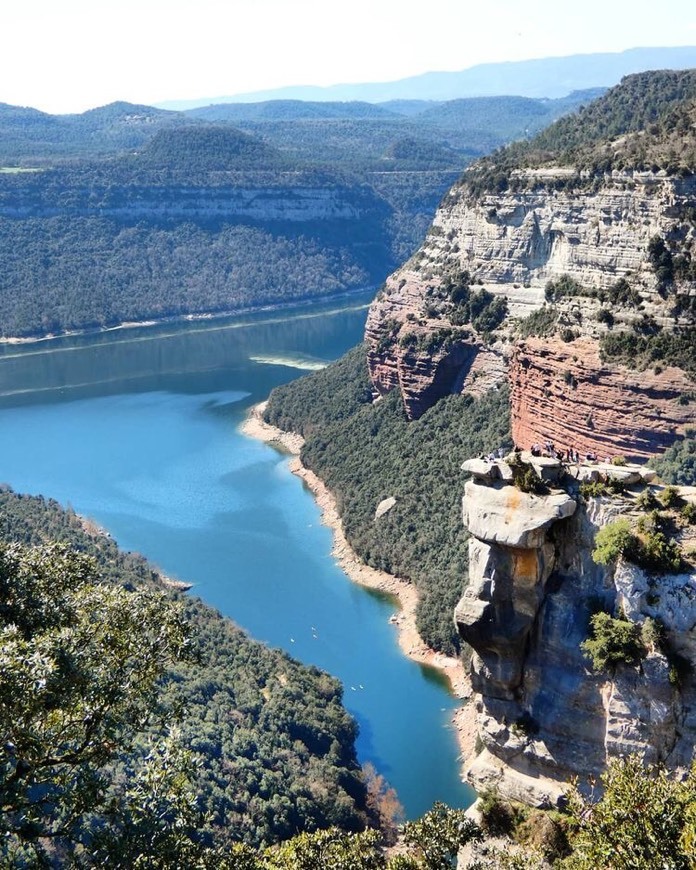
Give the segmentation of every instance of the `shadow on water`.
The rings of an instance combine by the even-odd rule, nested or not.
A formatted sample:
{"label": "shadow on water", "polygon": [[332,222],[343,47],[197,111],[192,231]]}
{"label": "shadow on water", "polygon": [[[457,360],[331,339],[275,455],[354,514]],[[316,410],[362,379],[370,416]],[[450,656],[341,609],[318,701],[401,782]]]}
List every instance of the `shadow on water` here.
{"label": "shadow on water", "polygon": [[440,670],[430,665],[419,663],[421,675],[426,682],[434,685],[445,690],[453,697],[449,680],[445,674]]}
{"label": "shadow on water", "polygon": [[398,596],[386,591],[365,586],[366,587],[362,587],[367,595],[377,601],[388,605],[396,610],[400,609],[400,602]]}
{"label": "shadow on water", "polygon": [[352,708],[344,696],[344,705],[348,711],[358,723],[359,732],[358,741],[361,757],[369,759],[378,771],[388,780],[393,773],[394,769],[392,764],[390,764],[386,758],[378,753],[376,743],[374,730],[370,722],[369,718],[361,714],[359,710]]}

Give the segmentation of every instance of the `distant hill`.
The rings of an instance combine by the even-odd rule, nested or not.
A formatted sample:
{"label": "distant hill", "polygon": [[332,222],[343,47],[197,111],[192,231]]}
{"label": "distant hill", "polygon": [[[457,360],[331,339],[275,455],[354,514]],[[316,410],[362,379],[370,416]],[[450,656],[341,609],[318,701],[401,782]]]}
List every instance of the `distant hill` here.
{"label": "distant hill", "polygon": [[71,159],[88,156],[92,158],[109,155],[140,146],[160,130],[192,124],[194,121],[183,114],[124,102],[117,102],[79,114],[51,115],[34,109],[0,104],[0,159],[4,164],[52,161],[58,159]]}
{"label": "distant hill", "polygon": [[310,102],[299,100],[271,100],[266,102],[240,103],[225,103],[192,109],[186,113],[189,117],[210,121],[227,121],[232,122],[253,121],[315,120],[331,118],[352,119],[356,120],[392,118],[398,113],[368,102]]}
{"label": "distant hill", "polygon": [[556,118],[589,100],[584,92],[557,100],[502,97],[444,102],[397,102],[388,107],[363,102],[307,103],[292,101],[215,106],[185,114],[120,102],[77,115],[53,116],[30,109],[0,106],[0,194],[0,335],[34,336],[71,329],[91,329],[127,321],[226,311],[331,295],[379,285],[421,243],[440,199],[471,161],[518,137],[527,138]]}
{"label": "distant hill", "polygon": [[[441,102],[417,100],[396,101],[380,105],[364,102],[305,102],[297,100],[275,100],[257,103],[222,103],[179,113],[120,101],[75,115],[51,115],[33,109],[0,104],[0,166],[43,166],[84,159],[92,160],[139,152],[154,166],[185,169],[188,154],[193,169],[237,169],[254,165],[279,165],[281,157],[341,166],[352,169],[385,169],[384,160],[393,168],[426,170],[444,167],[459,173],[472,158],[478,157],[514,139],[529,137],[562,115],[594,99],[602,90],[580,91],[557,100],[510,96],[473,98]],[[395,168],[394,157],[398,153],[409,154],[407,162]],[[398,145],[407,139],[421,144],[404,152]],[[243,138],[244,132],[256,138],[254,144]],[[433,165],[427,155],[438,155]],[[222,128],[233,131],[226,136]],[[206,151],[205,165],[200,164]]]}
{"label": "distant hill", "polygon": [[[511,96],[461,99],[443,102],[416,100],[374,104],[363,102],[305,102],[297,100],[275,100],[259,103],[225,103],[194,109],[183,113],[186,118],[215,123],[230,123],[299,159],[383,168],[385,160],[392,161],[396,155],[408,156],[408,168],[462,167],[474,157],[484,154],[512,140],[532,135],[562,115],[575,110],[603,93],[603,89],[577,91],[559,100],[537,99]],[[418,147],[401,148],[405,141],[420,143]],[[429,163],[427,155],[436,156],[434,163]]]}
{"label": "distant hill", "polygon": [[696,66],[696,46],[635,48],[618,53],[595,53],[510,62],[481,64],[456,72],[431,72],[390,82],[354,84],[339,84],[327,87],[297,86],[239,94],[232,96],[183,101],[171,101],[159,104],[160,108],[184,110],[213,103],[238,102],[256,102],[272,100],[345,101],[365,101],[375,103],[396,100],[449,100],[475,96],[516,95],[537,98],[562,97],[576,90],[612,86],[627,74],[656,69],[684,69]]}
{"label": "distant hill", "polygon": [[158,168],[195,173],[201,171],[227,171],[245,168],[262,168],[279,167],[286,162],[279,151],[255,137],[230,126],[203,126],[183,127],[158,131],[142,150],[138,161],[149,168]]}

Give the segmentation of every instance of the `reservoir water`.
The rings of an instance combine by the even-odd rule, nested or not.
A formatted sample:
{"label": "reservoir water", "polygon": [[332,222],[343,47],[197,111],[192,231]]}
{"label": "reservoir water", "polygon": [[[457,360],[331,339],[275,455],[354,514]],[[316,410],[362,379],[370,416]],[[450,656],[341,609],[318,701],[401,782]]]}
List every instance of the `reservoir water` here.
{"label": "reservoir water", "polygon": [[457,747],[450,720],[456,704],[437,673],[407,660],[398,649],[394,627],[387,622],[395,604],[352,584],[331,559],[331,532],[320,523],[319,510],[301,482],[289,472],[286,458],[272,448],[242,436],[237,430],[250,405],[265,398],[271,389],[337,357],[361,339],[368,297],[352,297],[338,303],[300,307],[230,319],[137,329],[2,348],[0,352],[0,479],[18,491],[49,496],[93,519],[110,532],[123,549],[139,551],[169,575],[194,584],[193,591],[260,639],[342,679],[345,705],[360,723],[358,750],[361,761],[371,761],[397,790],[409,818],[417,817],[438,799],[459,807],[472,803],[472,791],[460,783]]}

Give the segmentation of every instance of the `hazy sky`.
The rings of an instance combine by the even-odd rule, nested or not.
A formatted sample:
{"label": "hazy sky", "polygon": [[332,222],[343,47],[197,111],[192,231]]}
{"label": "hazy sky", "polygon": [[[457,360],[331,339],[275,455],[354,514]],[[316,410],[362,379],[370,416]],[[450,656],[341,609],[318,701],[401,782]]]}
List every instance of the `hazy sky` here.
{"label": "hazy sky", "polygon": [[640,46],[696,45],[696,2],[688,0],[479,0],[241,0],[11,0],[2,10],[3,45],[0,54],[0,102],[31,106],[52,112],[81,111],[119,99],[142,103],[220,96],[287,85],[388,81],[432,70],[460,70],[477,63],[625,49]]}

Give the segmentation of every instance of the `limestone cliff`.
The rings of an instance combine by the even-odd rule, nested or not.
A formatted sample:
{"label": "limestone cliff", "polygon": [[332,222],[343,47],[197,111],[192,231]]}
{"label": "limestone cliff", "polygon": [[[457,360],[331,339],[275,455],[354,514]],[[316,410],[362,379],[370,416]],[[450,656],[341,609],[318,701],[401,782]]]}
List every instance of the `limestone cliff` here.
{"label": "limestone cliff", "polygon": [[[472,535],[470,546],[470,582],[454,615],[462,637],[474,648],[472,675],[482,750],[469,766],[468,777],[478,791],[495,785],[505,796],[536,805],[550,805],[560,801],[567,782],[576,775],[585,781],[601,772],[609,758],[634,752],[678,770],[687,768],[696,755],[696,597],[696,573],[657,577],[621,560],[615,569],[596,564],[592,555],[596,530],[621,515],[635,519],[640,512],[635,499],[652,476],[637,469],[615,469],[627,479],[639,481],[632,492],[612,497],[582,498],[573,476],[566,476],[545,495],[524,494],[510,480],[506,463],[485,467],[464,463],[476,476],[464,487],[464,521]],[[588,635],[589,618],[599,607],[641,624],[649,617],[663,624],[667,638],[661,647],[650,649],[638,665],[618,665],[614,672],[594,673],[580,646]],[[574,467],[570,470],[579,477],[599,474],[599,468]],[[676,679],[674,660],[689,664]]]}
{"label": "limestone cliff", "polygon": [[[523,448],[547,439],[587,451],[617,453],[639,458],[664,450],[696,417],[686,406],[696,366],[696,70],[679,73],[667,71],[630,76],[600,99],[555,124],[531,140],[510,146],[471,166],[442,201],[422,248],[388,280],[371,308],[366,329],[370,369],[376,398],[398,386],[411,419],[449,392],[480,394],[509,378],[512,389],[512,435]],[[641,410],[636,419],[624,414],[625,399],[616,406],[626,425],[608,425],[603,409],[612,405],[620,392]]]}
{"label": "limestone cliff", "polygon": [[[575,454],[644,460],[670,447],[696,420],[696,70],[684,75],[657,72],[629,79],[574,118],[563,120],[534,140],[505,149],[469,169],[442,202],[421,250],[388,280],[371,307],[365,332],[374,399],[399,388],[408,418],[415,419],[447,393],[481,394],[509,383],[512,438],[519,448],[551,444],[576,460],[567,475],[556,460],[533,458],[534,473],[546,483],[547,491],[531,495],[511,465],[477,460],[464,465],[475,478],[464,487],[464,522],[470,533],[469,582],[454,616],[462,639],[473,649],[472,672],[482,749],[468,773],[477,790],[496,783],[504,794],[536,805],[557,803],[569,778],[597,776],[610,757],[635,751],[679,771],[691,762],[696,744],[696,574],[657,577],[621,562],[615,569],[596,564],[592,556],[596,531],[618,516],[638,517],[638,491],[651,481],[639,468],[578,464]],[[649,617],[665,627],[665,645],[653,646],[637,666],[618,665],[613,673],[593,673],[581,648],[596,608],[642,623]],[[582,497],[579,485],[603,476],[607,488],[639,487],[620,496]],[[692,672],[675,675],[675,661],[684,661]],[[689,537],[677,522],[669,534]]]}
{"label": "limestone cliff", "polygon": [[[416,418],[435,401],[447,393],[463,391],[476,395],[510,379],[513,437],[523,448],[550,438],[558,444],[587,451],[645,457],[665,449],[687,424],[696,422],[696,406],[678,405],[679,397],[693,389],[692,377],[679,369],[641,371],[600,356],[600,341],[605,335],[638,330],[648,323],[653,330],[689,329],[692,323],[688,299],[696,293],[696,284],[692,280],[676,281],[667,299],[655,269],[650,240],[696,236],[696,227],[684,224],[683,215],[696,201],[696,181],[649,173],[615,173],[602,179],[598,189],[556,191],[548,177],[518,191],[474,198],[463,185],[451,192],[439,209],[428,237],[416,257],[390,278],[370,309],[366,331],[371,375],[376,395],[400,388],[409,417]],[[468,298],[480,296],[482,290],[507,302],[507,317],[487,334],[476,328],[476,321],[461,323],[461,307],[454,303],[452,288],[463,274],[469,276]],[[578,291],[556,299],[543,310],[554,319],[549,335],[528,335],[517,327],[520,320],[545,306],[545,286],[559,279]],[[617,298],[612,289],[622,277],[631,288],[627,298]]]}

